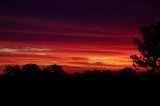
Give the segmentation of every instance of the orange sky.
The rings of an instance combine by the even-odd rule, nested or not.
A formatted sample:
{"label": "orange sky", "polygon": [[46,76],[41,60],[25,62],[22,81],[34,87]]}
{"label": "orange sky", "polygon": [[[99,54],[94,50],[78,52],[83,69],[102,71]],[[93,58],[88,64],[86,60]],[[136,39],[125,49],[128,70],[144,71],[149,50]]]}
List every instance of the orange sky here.
{"label": "orange sky", "polygon": [[109,69],[114,70],[126,67],[132,67],[132,61],[130,58],[130,54],[137,54],[138,52],[136,48],[133,44],[133,38],[139,38],[139,30],[138,32],[139,27],[135,27],[128,25],[129,26],[123,25],[112,25],[104,26],[93,24],[76,24],[68,23],[64,22],[43,20],[26,18],[4,17],[0,17],[0,22],[8,23],[9,25],[0,29],[0,65],[2,66],[10,64],[17,64],[21,65],[31,63],[42,65],[58,64],[64,66],[65,71],[70,72],[74,72],[91,69],[104,69],[102,70]]}
{"label": "orange sky", "polygon": [[63,65],[67,72],[79,72],[85,69],[110,69],[112,70],[127,67],[132,67],[132,61],[130,58],[130,54],[137,54],[138,52],[136,48],[133,44],[133,39],[141,37],[140,30],[141,26],[153,24],[158,22],[160,18],[160,0],[44,0],[0,0],[0,66],[11,64],[17,64],[21,65],[31,63],[42,65],[56,64]]}
{"label": "orange sky", "polygon": [[132,66],[132,62],[130,58],[130,55],[138,52],[135,47],[132,43],[129,45],[116,45],[118,44],[112,45],[104,45],[98,44],[100,45],[94,44],[76,43],[68,42],[63,44],[62,42],[35,42],[5,41],[1,41],[0,45],[4,45],[0,47],[0,64],[1,66],[11,64],[17,64],[21,65],[29,63],[33,63],[41,65],[59,64],[65,66],[64,69],[68,72],[75,72],[86,69],[117,69],[126,67],[130,67]]}

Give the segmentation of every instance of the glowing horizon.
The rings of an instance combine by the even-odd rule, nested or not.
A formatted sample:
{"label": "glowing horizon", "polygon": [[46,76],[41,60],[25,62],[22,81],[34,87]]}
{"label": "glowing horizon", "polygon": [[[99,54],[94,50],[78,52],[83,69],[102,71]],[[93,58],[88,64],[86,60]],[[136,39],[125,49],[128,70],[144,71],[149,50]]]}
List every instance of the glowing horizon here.
{"label": "glowing horizon", "polygon": [[126,67],[132,67],[132,60],[130,59],[130,55],[139,53],[137,49],[133,43],[133,39],[141,37],[140,29],[143,25],[147,24],[151,24],[157,22],[160,18],[159,12],[160,6],[156,5],[159,3],[157,0],[142,0],[141,2],[138,0],[122,0],[101,0],[93,0],[91,1],[87,0],[55,1],[46,1],[45,3],[40,0],[26,0],[17,2],[12,1],[12,3],[6,2],[2,2],[0,8],[1,15],[0,16],[0,66],[2,66],[10,64],[14,65],[15,64],[21,65],[30,63],[42,65],[57,64],[62,65],[69,72],[73,71],[77,71],[88,69],[112,69],[110,70],[118,69]]}
{"label": "glowing horizon", "polygon": [[[130,55],[138,52],[132,42],[134,38],[136,38],[133,34],[129,35],[129,32],[113,32],[116,30],[111,31],[103,30],[101,28],[89,26],[85,26],[90,30],[85,31],[86,28],[76,25],[72,26],[65,24],[66,25],[56,22],[59,28],[54,26],[54,23],[49,22],[49,26],[46,22],[43,26],[49,27],[53,30],[56,28],[56,34],[54,31],[46,31],[42,28],[39,32],[36,30],[30,29],[26,30],[19,28],[20,29],[14,28],[10,29],[0,30],[1,35],[0,44],[0,51],[1,57],[0,55],[1,62],[0,60],[0,65],[17,64],[21,65],[31,63],[42,65],[57,64],[64,65],[70,67],[80,67],[86,69],[116,69],[126,67],[132,67],[132,62],[130,58]],[[36,24],[33,20],[21,19],[20,24],[25,24],[23,25],[30,24],[35,28]],[[17,22],[17,19],[13,20],[15,18],[7,20],[10,21]],[[44,21],[39,21],[38,24],[44,23]],[[63,27],[64,29],[60,28]],[[70,30],[70,32],[67,31]],[[65,37],[70,37],[68,38]]]}

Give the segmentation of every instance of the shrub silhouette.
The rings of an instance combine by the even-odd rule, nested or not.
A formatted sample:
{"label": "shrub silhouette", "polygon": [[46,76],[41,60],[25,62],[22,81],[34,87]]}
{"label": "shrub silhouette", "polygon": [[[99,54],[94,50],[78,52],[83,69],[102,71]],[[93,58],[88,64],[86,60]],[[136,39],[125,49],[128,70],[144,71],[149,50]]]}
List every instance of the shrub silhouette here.
{"label": "shrub silhouette", "polygon": [[36,73],[40,71],[40,69],[38,65],[34,64],[27,64],[23,66],[23,71],[26,73]]}
{"label": "shrub silhouette", "polygon": [[24,79],[28,80],[28,79],[32,80],[36,80],[41,78],[41,70],[39,66],[35,64],[27,64],[23,66],[22,69],[23,74],[22,74],[24,78]]}
{"label": "shrub silhouette", "polygon": [[11,76],[17,75],[20,74],[21,71],[19,66],[18,65],[12,66],[8,65],[7,67],[6,65],[6,74],[10,75]]}
{"label": "shrub silhouette", "polygon": [[64,73],[65,73],[62,68],[61,66],[57,65],[53,64],[55,65],[51,65],[47,67],[47,69],[48,71],[58,75],[60,75]]}
{"label": "shrub silhouette", "polygon": [[0,75],[0,80],[15,80],[22,81],[20,80],[33,81],[122,81],[120,80],[125,81],[147,80],[159,80],[160,82],[160,73],[156,73],[156,75],[153,70],[148,70],[147,72],[143,72],[139,74],[134,70],[130,68],[125,68],[116,72],[108,70],[104,71],[100,70],[96,70],[90,71],[92,70],[86,70],[81,73],[77,73],[69,74],[64,71],[63,70],[61,66],[57,65],[52,65],[45,67],[47,68],[40,69],[40,66],[39,66],[35,64],[27,64],[23,66],[22,65],[22,70],[18,65],[12,66],[6,66],[6,70],[5,68],[6,73],[4,75]]}
{"label": "shrub silhouette", "polygon": [[160,23],[158,23],[154,25],[148,25],[141,28],[142,36],[143,41],[142,39],[142,41],[137,39],[134,40],[134,43],[137,47],[141,54],[141,56],[133,55],[131,55],[131,57],[133,60],[133,65],[137,67],[142,67],[156,71],[159,71],[160,69]]}
{"label": "shrub silhouette", "polygon": [[118,72],[118,76],[122,79],[130,79],[128,80],[133,79],[137,79],[138,77],[137,73],[132,69],[130,68],[124,68],[123,70]]}

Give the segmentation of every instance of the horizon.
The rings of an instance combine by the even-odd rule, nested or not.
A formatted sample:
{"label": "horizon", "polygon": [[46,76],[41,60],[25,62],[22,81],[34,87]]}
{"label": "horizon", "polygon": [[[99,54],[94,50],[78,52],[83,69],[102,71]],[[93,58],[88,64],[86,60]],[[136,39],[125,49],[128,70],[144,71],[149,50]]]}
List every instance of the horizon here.
{"label": "horizon", "polygon": [[65,66],[67,72],[75,69],[75,72],[88,69],[113,70],[121,69],[127,67],[132,67],[133,61],[129,58],[133,54],[140,54],[133,42],[134,38],[141,38],[141,34],[140,29],[145,25],[150,25],[160,21],[160,2],[157,0],[129,0],[131,1],[123,0],[78,0],[67,0],[69,1],[61,0],[56,0],[52,1],[48,0],[44,2],[41,0],[34,0],[36,1],[28,0],[21,1],[19,0],[8,0],[4,1],[0,1],[0,67],[3,66],[12,64],[12,65],[16,64],[21,65],[30,63],[42,65],[56,64],[60,65]]}

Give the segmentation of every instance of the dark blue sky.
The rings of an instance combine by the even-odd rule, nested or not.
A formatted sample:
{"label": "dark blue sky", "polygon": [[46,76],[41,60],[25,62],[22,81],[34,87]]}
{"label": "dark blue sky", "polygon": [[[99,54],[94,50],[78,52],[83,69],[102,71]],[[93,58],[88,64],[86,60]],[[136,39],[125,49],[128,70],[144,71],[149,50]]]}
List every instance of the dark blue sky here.
{"label": "dark blue sky", "polygon": [[150,22],[154,21],[158,21],[160,18],[160,1],[158,0],[1,0],[0,3],[0,10],[1,16],[5,15],[21,17],[28,17],[35,18],[50,19],[50,20],[54,19],[67,22],[86,23],[108,24],[130,24]]}

